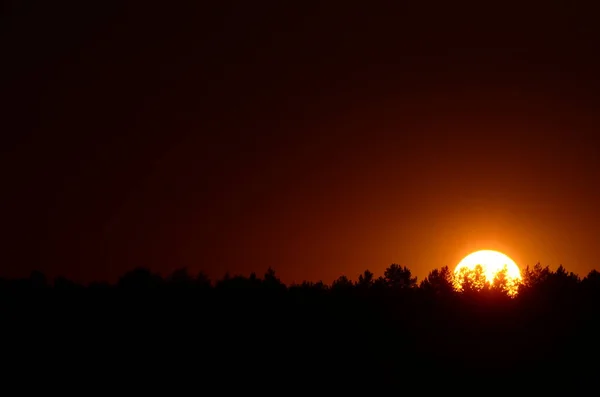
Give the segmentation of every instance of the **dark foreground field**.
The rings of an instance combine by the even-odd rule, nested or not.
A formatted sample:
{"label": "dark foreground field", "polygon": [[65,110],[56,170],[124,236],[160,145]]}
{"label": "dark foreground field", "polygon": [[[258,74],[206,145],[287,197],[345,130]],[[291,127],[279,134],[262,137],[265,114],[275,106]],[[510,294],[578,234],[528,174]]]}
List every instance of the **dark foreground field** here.
{"label": "dark foreground field", "polygon": [[[399,288],[369,283],[337,283],[330,287],[316,284],[289,287],[264,279],[238,278],[212,286],[193,279],[175,282],[140,277],[134,282],[122,282],[114,286],[100,284],[82,287],[63,280],[52,285],[26,280],[2,282],[1,297],[4,361],[12,372],[23,374],[42,374],[71,382],[98,382],[103,385],[134,383],[147,388],[166,380],[174,387],[193,387],[221,392],[235,388],[253,388],[285,391],[297,388],[416,387],[421,390],[440,387],[470,390],[463,382],[481,381],[480,391],[493,391],[496,383],[502,388],[511,387],[505,379],[536,382],[543,378],[557,386],[577,375],[576,385],[596,381],[600,348],[600,298],[596,274],[563,283],[552,272],[547,281],[524,288],[514,300],[492,289],[458,293],[439,285]],[[451,386],[442,380],[447,378],[456,383]]]}

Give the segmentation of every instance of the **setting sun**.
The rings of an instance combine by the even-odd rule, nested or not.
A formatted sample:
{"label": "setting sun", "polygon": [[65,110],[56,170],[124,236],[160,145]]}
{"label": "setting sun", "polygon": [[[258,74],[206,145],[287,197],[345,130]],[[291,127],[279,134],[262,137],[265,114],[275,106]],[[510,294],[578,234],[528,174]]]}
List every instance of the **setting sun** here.
{"label": "setting sun", "polygon": [[509,257],[501,252],[490,250],[481,250],[470,254],[461,260],[454,270],[454,275],[460,283],[460,278],[464,275],[466,271],[470,272],[474,272],[478,266],[480,266],[485,280],[482,281],[492,284],[501,271],[506,270],[506,277],[507,287],[511,295],[516,294],[516,285],[522,278],[520,270],[516,263]]}

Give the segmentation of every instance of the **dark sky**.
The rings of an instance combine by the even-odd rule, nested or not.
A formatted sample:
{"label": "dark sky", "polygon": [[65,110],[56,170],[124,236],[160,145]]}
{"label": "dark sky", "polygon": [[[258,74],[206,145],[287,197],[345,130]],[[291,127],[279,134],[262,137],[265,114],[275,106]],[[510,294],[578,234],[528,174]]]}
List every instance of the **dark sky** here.
{"label": "dark sky", "polygon": [[600,31],[595,11],[574,2],[357,2],[210,2],[90,1],[12,1],[5,2],[0,22],[2,130],[0,161],[0,276],[22,276],[34,269],[79,280],[114,279],[134,266],[147,266],[165,275],[182,265],[218,278],[226,272],[246,274],[273,266],[285,282],[322,279],[327,282],[344,273],[353,279],[367,267],[379,275],[392,262],[410,267],[421,279],[432,268],[456,264],[466,253],[485,248],[502,250],[522,266],[540,261],[555,268],[559,263],[582,275],[596,266],[600,220],[599,155]]}

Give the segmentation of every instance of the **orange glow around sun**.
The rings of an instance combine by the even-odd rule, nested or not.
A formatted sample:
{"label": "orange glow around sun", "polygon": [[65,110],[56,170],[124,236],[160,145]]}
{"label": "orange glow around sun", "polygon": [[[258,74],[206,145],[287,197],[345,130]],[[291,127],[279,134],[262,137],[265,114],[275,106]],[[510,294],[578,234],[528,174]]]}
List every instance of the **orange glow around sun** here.
{"label": "orange glow around sun", "polygon": [[480,290],[486,286],[493,286],[495,281],[500,288],[504,288],[510,296],[516,295],[519,283],[522,279],[520,270],[516,263],[509,257],[501,252],[490,250],[482,250],[471,253],[461,260],[454,270],[455,286],[456,290],[463,290],[465,281],[475,290]]}

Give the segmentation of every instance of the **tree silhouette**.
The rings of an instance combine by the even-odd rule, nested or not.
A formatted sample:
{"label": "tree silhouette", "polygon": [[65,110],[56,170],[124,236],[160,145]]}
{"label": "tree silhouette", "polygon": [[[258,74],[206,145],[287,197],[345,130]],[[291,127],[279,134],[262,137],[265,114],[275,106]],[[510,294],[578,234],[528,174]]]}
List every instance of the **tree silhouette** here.
{"label": "tree silhouette", "polygon": [[412,276],[411,271],[406,266],[402,267],[397,264],[391,264],[384,272],[384,279],[387,286],[394,289],[409,289],[417,287],[417,278]]}
{"label": "tree silhouette", "polygon": [[197,286],[201,288],[206,289],[211,287],[211,281],[209,277],[203,272],[199,272],[195,278],[194,282]]}
{"label": "tree silhouette", "polygon": [[337,279],[333,281],[331,288],[334,290],[350,290],[354,287],[354,283],[350,280],[349,280],[347,276],[343,275],[342,275],[337,278]]}
{"label": "tree silhouette", "polygon": [[46,288],[50,285],[48,285],[47,277],[42,272],[35,270],[36,271],[32,271],[29,277],[28,281],[31,288],[39,289]]}
{"label": "tree silhouette", "polygon": [[522,290],[531,289],[540,286],[545,283],[552,273],[548,266],[544,267],[538,262],[531,269],[528,265],[522,273]]}
{"label": "tree silhouette", "polygon": [[270,267],[269,267],[266,272],[264,276],[263,282],[264,286],[270,289],[275,290],[285,290],[287,286],[283,283],[281,281],[276,275],[275,271]]}
{"label": "tree silhouette", "polygon": [[435,269],[431,271],[425,279],[423,279],[420,285],[420,289],[428,293],[439,295],[450,295],[454,290],[453,279],[453,275],[451,271],[448,266],[445,266],[440,269]]}
{"label": "tree silhouette", "polygon": [[293,287],[298,288],[305,290],[316,291],[325,291],[329,289],[327,285],[322,281],[313,282],[307,281],[304,281],[300,284]]}
{"label": "tree silhouette", "polygon": [[492,282],[490,286],[490,291],[494,294],[498,296],[507,296],[514,297],[518,293],[520,281],[519,280],[508,277],[508,267],[505,265],[501,270],[496,273]]}
{"label": "tree silhouette", "polygon": [[580,284],[580,280],[578,276],[572,272],[568,272],[561,264],[554,273],[548,266],[543,267],[538,263],[532,268],[527,267],[523,273],[523,282],[520,291],[526,295],[540,297],[544,296],[548,297],[560,294],[568,293],[577,289],[578,285]]}
{"label": "tree silhouette", "polygon": [[389,287],[388,282],[388,280],[383,276],[379,276],[378,278],[374,280],[373,284],[373,288],[378,291],[381,291],[386,289]]}
{"label": "tree silhouette", "polygon": [[470,295],[476,293],[485,292],[489,287],[489,283],[486,278],[482,265],[476,265],[474,269],[470,269],[465,267],[460,269],[455,278],[455,285],[459,291],[466,295]]}
{"label": "tree silhouette", "polygon": [[166,281],[178,287],[188,287],[192,286],[194,281],[192,276],[188,272],[187,268],[176,269],[168,278]]}
{"label": "tree silhouette", "polygon": [[371,287],[373,285],[374,281],[374,274],[370,271],[368,269],[363,272],[363,274],[359,275],[357,284],[356,284],[358,288],[363,289],[367,289]]}
{"label": "tree silhouette", "polygon": [[313,288],[317,289],[318,290],[327,290],[328,288],[328,286],[322,281],[320,280],[313,284]]}
{"label": "tree silhouette", "polygon": [[159,275],[152,273],[149,269],[140,267],[128,272],[121,277],[118,282],[118,286],[124,289],[129,289],[142,290],[150,288],[155,288],[162,285],[163,280]]}
{"label": "tree silhouette", "polygon": [[580,282],[579,276],[572,272],[568,272],[561,264],[556,271],[550,277],[553,283],[553,289],[563,291],[569,290],[573,290],[577,287]]}
{"label": "tree silhouette", "polygon": [[582,288],[587,295],[593,297],[600,296],[600,272],[595,270],[590,271],[586,277],[581,281]]}
{"label": "tree silhouette", "polygon": [[54,286],[56,289],[63,290],[72,290],[80,288],[81,286],[74,282],[64,277],[60,276],[61,277],[57,277],[54,281]]}

